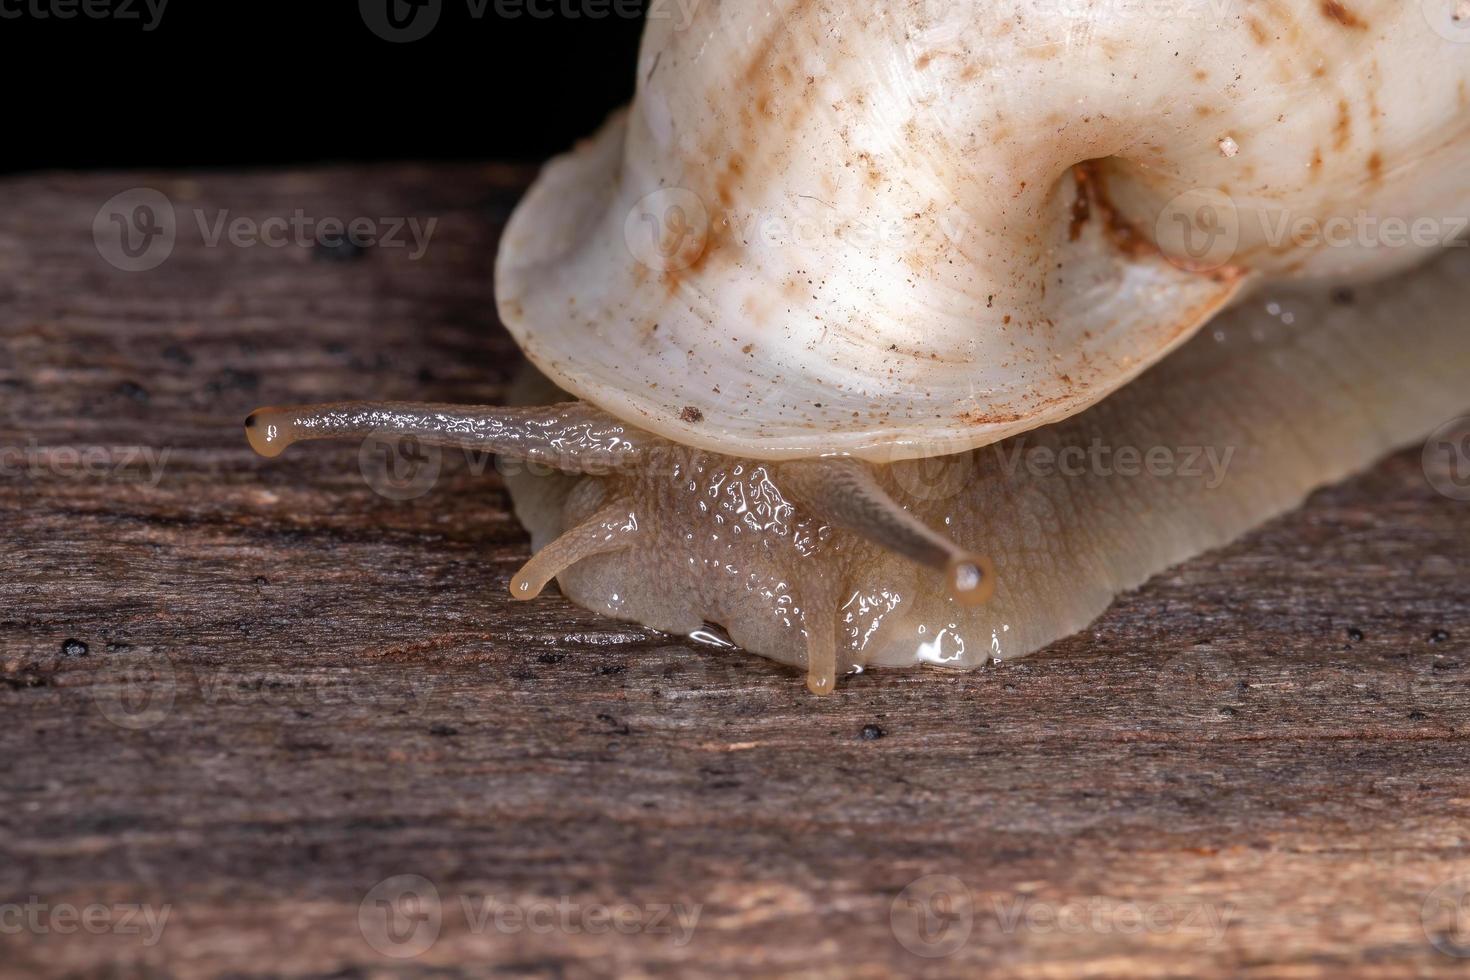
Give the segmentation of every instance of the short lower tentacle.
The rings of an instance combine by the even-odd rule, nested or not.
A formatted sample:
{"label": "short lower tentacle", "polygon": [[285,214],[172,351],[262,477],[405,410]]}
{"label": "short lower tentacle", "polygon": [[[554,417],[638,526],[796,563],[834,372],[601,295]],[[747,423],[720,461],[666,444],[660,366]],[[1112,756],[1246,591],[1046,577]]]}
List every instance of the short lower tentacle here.
{"label": "short lower tentacle", "polygon": [[535,554],[512,578],[509,586],[511,595],[518,600],[535,599],[551,580],[565,570],[585,558],[620,550],[630,545],[637,530],[637,519],[631,501],[619,499],[611,502],[598,509],[591,517],[563,533]]}
{"label": "short lower tentacle", "polygon": [[835,690],[838,673],[837,666],[839,614],[838,606],[840,589],[832,582],[821,578],[801,586],[798,594],[802,603],[802,619],[807,656],[807,687],[813,694],[822,695],[830,694]]}

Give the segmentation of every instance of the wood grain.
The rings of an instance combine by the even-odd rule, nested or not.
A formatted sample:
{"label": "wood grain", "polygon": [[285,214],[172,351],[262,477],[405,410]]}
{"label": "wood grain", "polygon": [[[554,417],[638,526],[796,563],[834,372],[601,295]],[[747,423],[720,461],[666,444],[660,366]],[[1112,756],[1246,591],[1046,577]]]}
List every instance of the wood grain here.
{"label": "wood grain", "polygon": [[[460,166],[195,175],[36,176],[0,184],[0,522],[0,829],[0,974],[22,976],[604,975],[1463,976],[1470,903],[1454,934],[1453,904],[1470,885],[1470,509],[1434,492],[1410,448],[1228,548],[1181,566],[1126,595],[1092,629],[1032,658],[970,675],[870,672],[815,700],[792,670],[596,618],[553,595],[513,609],[504,586],[528,549],[495,471],[448,453],[432,491],[404,502],[374,492],[351,445],[260,461],[245,446],[239,423],[258,404],[357,397],[496,402],[519,359],[494,317],[490,270],[498,232],[529,174],[508,168]],[[289,217],[437,220],[427,251],[207,243],[217,219]],[[168,195],[179,221],[173,254],[152,272],[115,269],[94,243],[93,219],[112,195],[143,185]],[[437,939],[413,959],[384,955],[364,937],[383,922],[380,881],[421,875],[421,912],[439,911]],[[673,905],[699,917],[690,938],[654,914]],[[65,906],[96,906],[94,928],[66,932]],[[122,923],[129,904],[168,916],[155,943],[139,916]],[[156,482],[134,453],[167,454]]]}

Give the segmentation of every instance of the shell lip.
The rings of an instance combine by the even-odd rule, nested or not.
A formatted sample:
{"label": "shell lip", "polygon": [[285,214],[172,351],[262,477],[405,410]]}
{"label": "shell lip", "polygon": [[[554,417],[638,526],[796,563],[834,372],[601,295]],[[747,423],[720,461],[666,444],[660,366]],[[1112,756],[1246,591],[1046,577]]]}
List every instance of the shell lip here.
{"label": "shell lip", "polygon": [[723,455],[774,462],[845,454],[880,464],[961,453],[989,445],[1039,427],[1058,422],[1087,409],[1139,376],[1189,339],[1208,321],[1247,291],[1257,277],[1244,273],[1225,278],[1222,291],[1184,316],[1171,341],[1140,360],[1130,371],[1111,377],[1110,382],[1075,391],[1071,397],[1053,401],[1047,411],[1001,421],[979,422],[952,421],[942,424],[892,425],[834,432],[808,424],[753,439],[730,426],[704,406],[695,413],[635,397],[630,390],[585,387],[553,357],[546,356],[531,339],[525,323],[508,324],[528,360],[556,386],[631,425],[680,444]]}

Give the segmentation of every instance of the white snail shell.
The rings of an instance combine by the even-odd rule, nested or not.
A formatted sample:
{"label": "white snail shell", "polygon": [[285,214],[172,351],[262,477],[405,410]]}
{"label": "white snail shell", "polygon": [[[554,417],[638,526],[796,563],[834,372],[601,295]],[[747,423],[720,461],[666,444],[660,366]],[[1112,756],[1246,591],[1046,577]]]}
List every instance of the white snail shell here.
{"label": "white snail shell", "polygon": [[650,19],[640,58],[636,101],[587,143],[549,166],[508,225],[495,272],[501,317],[531,360],[558,386],[630,423],[690,446],[768,460],[845,453],[880,461],[955,452],[1065,418],[1105,397],[1175,348],[1243,290],[1279,277],[1361,280],[1422,260],[1425,247],[1384,248],[1367,241],[1331,248],[1291,240],[1292,222],[1463,213],[1470,196],[1466,105],[1470,46],[1446,38],[1453,6],[1395,0],[1283,0],[1252,4],[1025,2],[862,3],[848,0],[697,4],[691,20]]}

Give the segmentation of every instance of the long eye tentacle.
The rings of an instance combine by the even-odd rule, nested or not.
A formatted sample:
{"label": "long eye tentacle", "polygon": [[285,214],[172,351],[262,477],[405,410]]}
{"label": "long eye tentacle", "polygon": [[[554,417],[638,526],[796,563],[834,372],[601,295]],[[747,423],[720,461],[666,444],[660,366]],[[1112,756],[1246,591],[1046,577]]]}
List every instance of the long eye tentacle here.
{"label": "long eye tentacle", "polygon": [[995,588],[994,566],[988,558],[968,551],[920,521],[890,497],[867,464],[847,456],[791,462],[782,466],[782,481],[800,503],[822,518],[924,566],[944,573],[953,599],[965,606],[978,606],[990,600]]}
{"label": "long eye tentacle", "polygon": [[637,462],[649,446],[650,437],[583,401],[524,408],[426,403],[345,401],[315,405],[262,408],[251,414],[244,425],[250,445],[262,456],[276,457],[294,442],[324,439],[362,439],[374,435],[411,436],[431,445],[488,452],[538,462],[565,472],[595,473],[627,468]]}
{"label": "long eye tentacle", "polygon": [[550,581],[566,569],[588,557],[621,550],[630,546],[638,528],[634,506],[629,499],[617,499],[606,504],[584,521],[563,533],[535,554],[512,578],[509,586],[510,594],[517,600],[535,599]]}

